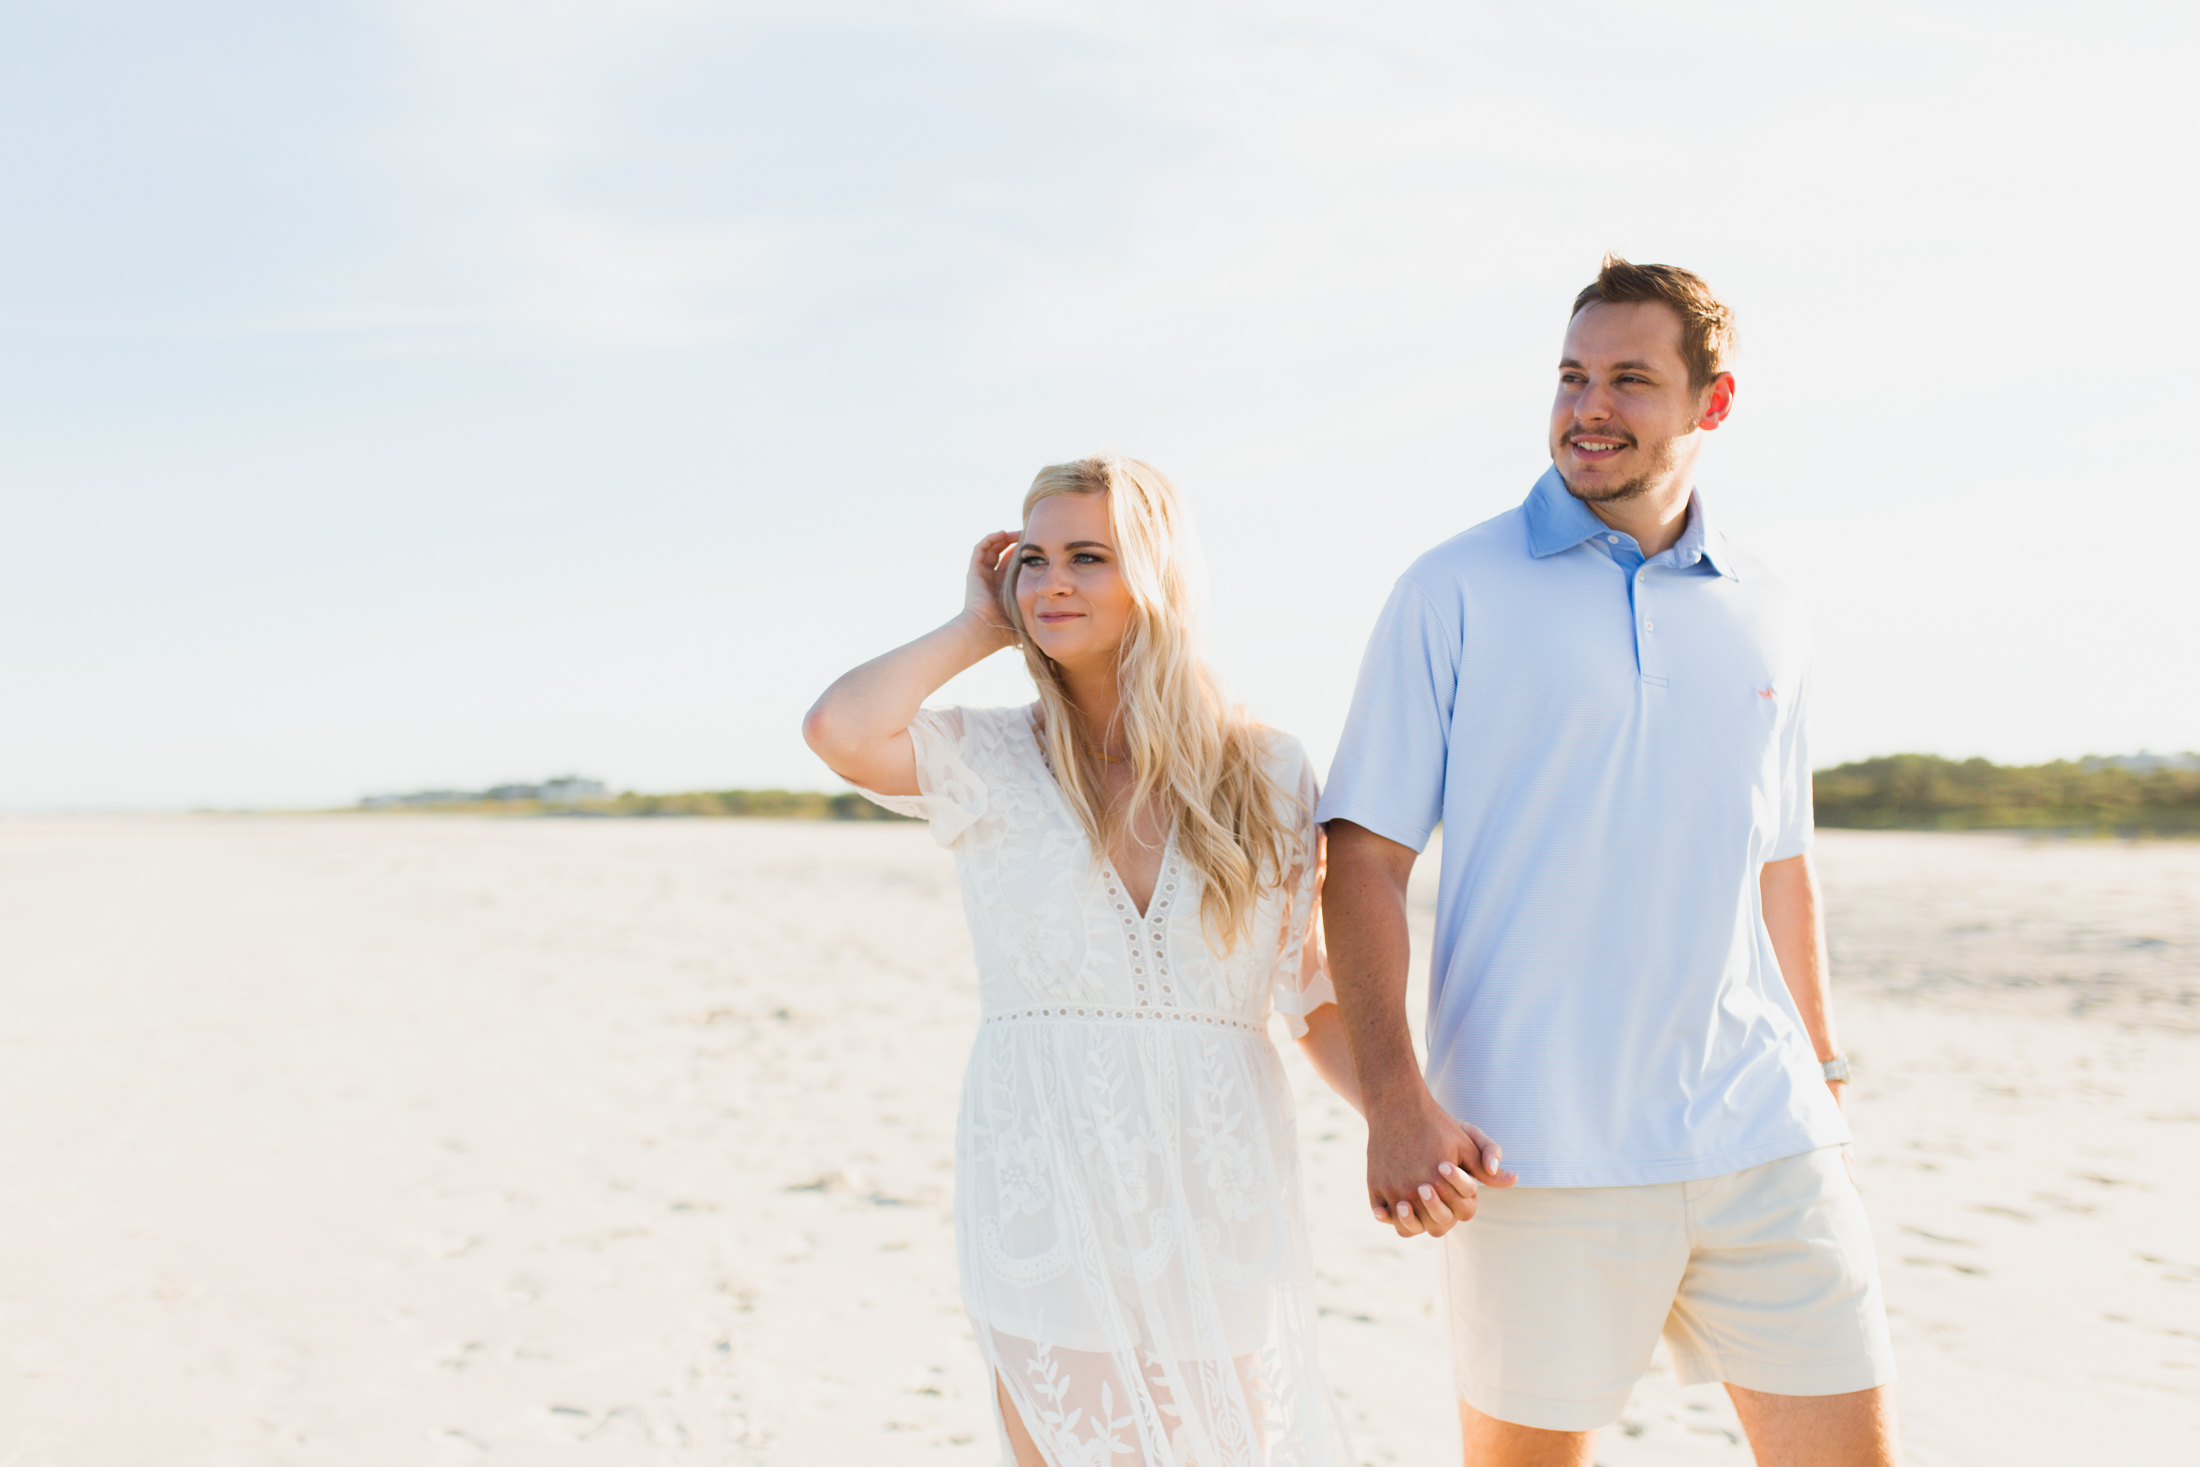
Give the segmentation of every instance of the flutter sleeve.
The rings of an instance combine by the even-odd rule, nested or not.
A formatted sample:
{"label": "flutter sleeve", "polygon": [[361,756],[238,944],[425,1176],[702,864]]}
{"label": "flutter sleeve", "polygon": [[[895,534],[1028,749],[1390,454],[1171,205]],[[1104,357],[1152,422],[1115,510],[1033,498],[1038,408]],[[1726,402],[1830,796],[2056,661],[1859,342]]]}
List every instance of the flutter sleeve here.
{"label": "flutter sleeve", "polygon": [[1325,842],[1322,828],[1314,819],[1321,793],[1309,762],[1294,742],[1280,771],[1290,777],[1279,780],[1286,798],[1297,801],[1290,853],[1283,888],[1286,904],[1280,941],[1281,949],[1272,987],[1273,1009],[1284,1017],[1294,1040],[1307,1034],[1306,1018],[1324,1005],[1336,1002],[1327,964],[1321,921],[1321,890],[1325,866]]}
{"label": "flutter sleeve", "polygon": [[926,709],[920,709],[908,728],[914,750],[919,794],[914,796],[886,795],[857,786],[858,792],[889,811],[927,820],[936,843],[950,848],[987,812],[988,790],[976,767],[971,709]]}

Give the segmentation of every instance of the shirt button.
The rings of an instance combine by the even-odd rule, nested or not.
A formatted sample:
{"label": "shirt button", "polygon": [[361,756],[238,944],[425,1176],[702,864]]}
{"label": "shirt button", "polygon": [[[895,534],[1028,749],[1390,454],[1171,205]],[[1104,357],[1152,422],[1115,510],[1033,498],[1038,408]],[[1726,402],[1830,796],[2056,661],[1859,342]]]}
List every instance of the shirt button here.
{"label": "shirt button", "polygon": [[1619,543],[1619,537],[1616,535],[1607,535],[1607,542],[1615,545]]}
{"label": "shirt button", "polygon": [[1644,631],[1654,631],[1655,627],[1654,621],[1645,618],[1644,624]]}

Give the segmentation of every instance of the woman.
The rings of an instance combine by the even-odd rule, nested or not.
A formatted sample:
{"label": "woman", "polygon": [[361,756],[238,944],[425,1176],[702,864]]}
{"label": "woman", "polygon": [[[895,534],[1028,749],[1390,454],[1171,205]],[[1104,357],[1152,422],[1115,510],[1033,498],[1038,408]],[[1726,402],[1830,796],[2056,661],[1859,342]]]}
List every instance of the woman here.
{"label": "woman", "polygon": [[[1349,1463],[1351,1451],[1317,1367],[1289,1091],[1264,1026],[1273,1005],[1333,1088],[1359,1104],[1325,968],[1317,919],[1321,852],[1314,777],[1299,746],[1226,704],[1195,643],[1196,553],[1177,491],[1155,468],[1107,456],[1042,470],[1025,499],[1023,533],[992,533],[974,548],[961,616],[838,679],[805,719],[806,740],[833,769],[887,808],[928,818],[935,838],[955,851],[980,974],[983,1021],[967,1072],[958,1129],[955,1212],[964,1300],[993,1372],[1005,1443],[1019,1465]],[[1020,709],[921,709],[922,700],[957,673],[1007,645],[1021,644],[1039,699]]]}

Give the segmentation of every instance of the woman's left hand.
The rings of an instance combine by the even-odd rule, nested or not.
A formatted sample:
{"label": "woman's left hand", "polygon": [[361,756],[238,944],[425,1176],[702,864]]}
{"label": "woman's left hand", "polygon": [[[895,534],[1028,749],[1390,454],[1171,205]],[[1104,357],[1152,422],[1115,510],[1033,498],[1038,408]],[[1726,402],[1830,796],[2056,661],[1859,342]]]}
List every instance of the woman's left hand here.
{"label": "woman's left hand", "polygon": [[995,639],[1000,646],[1013,645],[1016,633],[1004,617],[999,600],[1014,548],[1021,536],[1017,531],[999,531],[986,535],[973,549],[966,577],[964,620],[982,633]]}

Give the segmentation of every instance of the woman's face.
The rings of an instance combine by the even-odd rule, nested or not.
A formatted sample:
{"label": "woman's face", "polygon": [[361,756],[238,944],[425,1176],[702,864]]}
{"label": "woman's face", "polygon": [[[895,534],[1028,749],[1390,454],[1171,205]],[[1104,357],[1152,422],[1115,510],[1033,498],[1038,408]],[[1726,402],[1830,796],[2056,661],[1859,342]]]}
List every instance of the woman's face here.
{"label": "woman's face", "polygon": [[1123,580],[1110,526],[1108,495],[1055,494],[1041,500],[1032,509],[1016,554],[1016,595],[1024,625],[1037,648],[1070,672],[1112,663],[1130,624],[1133,600]]}

